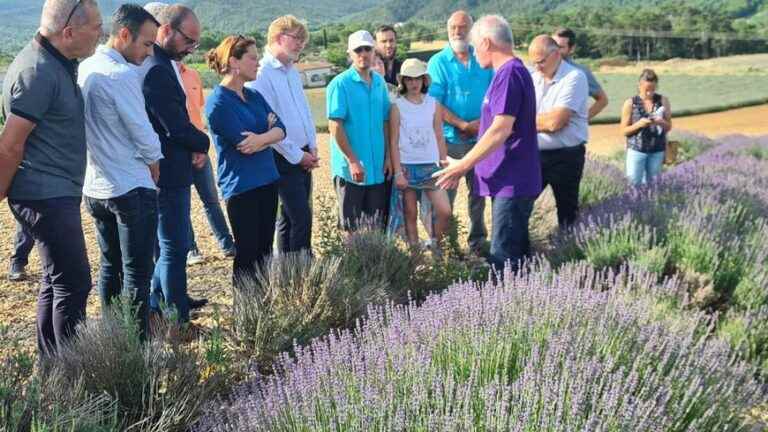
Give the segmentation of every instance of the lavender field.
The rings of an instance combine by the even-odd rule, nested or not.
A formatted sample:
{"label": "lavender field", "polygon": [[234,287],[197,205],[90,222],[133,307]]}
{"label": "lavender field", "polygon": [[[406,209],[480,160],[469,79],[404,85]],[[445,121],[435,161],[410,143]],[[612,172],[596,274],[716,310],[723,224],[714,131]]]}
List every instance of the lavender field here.
{"label": "lavender field", "polygon": [[336,233],[333,202],[321,199],[316,207],[320,222],[317,254],[274,257],[267,272],[247,287],[232,293],[233,306],[220,312],[214,328],[191,346],[161,336],[143,345],[126,314],[116,310],[110,318],[90,321],[62,357],[41,371],[23,351],[4,357],[0,382],[0,430],[61,431],[743,431],[765,430],[768,396],[765,379],[768,366],[768,138],[731,137],[716,141],[687,135],[684,146],[684,162],[666,171],[657,183],[639,188],[628,187],[615,161],[589,159],[580,196],[585,208],[578,223],[567,231],[552,234],[520,273],[494,273],[466,256],[453,238],[442,257],[411,249],[373,229],[364,229],[345,239]]}

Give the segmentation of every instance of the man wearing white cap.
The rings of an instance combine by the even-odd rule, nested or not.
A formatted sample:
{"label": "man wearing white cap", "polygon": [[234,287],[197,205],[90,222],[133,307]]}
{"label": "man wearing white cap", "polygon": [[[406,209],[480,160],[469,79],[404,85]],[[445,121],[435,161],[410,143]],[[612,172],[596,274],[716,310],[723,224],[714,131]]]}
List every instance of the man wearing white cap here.
{"label": "man wearing white cap", "polygon": [[353,230],[360,218],[382,217],[388,204],[384,179],[392,174],[387,153],[389,108],[390,104],[384,79],[380,75],[371,73],[374,42],[373,37],[366,31],[361,30],[350,35],[348,41],[348,53],[352,61],[352,66],[332,80],[327,89],[327,108],[331,138],[331,168],[339,204],[340,225],[346,230]]}

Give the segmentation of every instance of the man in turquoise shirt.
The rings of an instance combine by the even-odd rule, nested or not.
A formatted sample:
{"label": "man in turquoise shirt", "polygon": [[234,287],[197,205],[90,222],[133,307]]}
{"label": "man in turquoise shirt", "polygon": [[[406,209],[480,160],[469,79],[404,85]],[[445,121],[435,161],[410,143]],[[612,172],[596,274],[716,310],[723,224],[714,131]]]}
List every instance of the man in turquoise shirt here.
{"label": "man in turquoise shirt", "polygon": [[[464,11],[457,11],[452,14],[447,23],[449,44],[429,60],[428,71],[432,81],[428,93],[443,105],[444,132],[449,156],[459,160],[473,147],[476,142],[483,99],[493,77],[493,70],[481,68],[474,56],[474,50],[469,44],[469,34],[473,21],[470,15]],[[474,171],[470,169],[465,178],[468,189],[468,211],[470,218],[470,229],[468,241],[471,250],[478,255],[486,255],[488,251],[487,232],[484,221],[485,198],[476,195],[473,190]],[[456,196],[456,189],[449,190],[449,196],[452,207]]]}
{"label": "man in turquoise shirt", "polygon": [[380,225],[388,203],[384,181],[390,174],[389,161],[386,152],[388,137],[389,100],[385,82],[380,75],[371,73],[374,39],[367,31],[361,30],[350,35],[348,41],[348,52],[352,61],[352,66],[332,80],[327,89],[327,109],[331,139],[331,168],[339,204],[340,225],[347,230],[355,229],[358,219],[378,217]]}

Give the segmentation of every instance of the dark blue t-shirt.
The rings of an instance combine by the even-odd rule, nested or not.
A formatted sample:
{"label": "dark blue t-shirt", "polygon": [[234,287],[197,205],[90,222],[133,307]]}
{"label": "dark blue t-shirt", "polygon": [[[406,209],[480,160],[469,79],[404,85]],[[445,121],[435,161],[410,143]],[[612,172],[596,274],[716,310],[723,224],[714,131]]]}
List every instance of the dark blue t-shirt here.
{"label": "dark blue t-shirt", "polygon": [[[243,132],[261,134],[269,131],[268,115],[274,112],[264,98],[255,90],[244,88],[245,101],[239,97],[237,93],[225,87],[217,85],[207,100],[205,110],[218,158],[217,174],[219,187],[225,200],[233,196],[276,181],[279,177],[271,147],[253,154],[246,155],[237,150],[237,144],[245,139]],[[283,123],[278,119],[275,126],[285,130]]]}

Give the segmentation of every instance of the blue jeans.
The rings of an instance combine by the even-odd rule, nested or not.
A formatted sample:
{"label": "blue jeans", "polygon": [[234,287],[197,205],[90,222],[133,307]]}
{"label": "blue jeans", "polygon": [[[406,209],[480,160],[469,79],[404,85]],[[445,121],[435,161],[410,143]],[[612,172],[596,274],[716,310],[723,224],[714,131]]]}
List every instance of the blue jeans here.
{"label": "blue jeans", "polygon": [[153,271],[153,253],[157,233],[158,209],[157,191],[145,188],[136,188],[121,196],[109,199],[96,199],[85,196],[85,208],[94,219],[101,254],[98,287],[101,298],[102,311],[106,312],[108,308],[121,293],[129,297],[138,322],[141,339],[146,339],[148,328],[150,283]]}
{"label": "blue jeans", "polygon": [[16,219],[32,236],[37,243],[41,261],[42,275],[41,287],[38,294],[37,315],[37,337],[39,353],[43,356],[53,355],[67,339],[74,335],[76,326],[85,320],[87,300],[91,287],[90,268],[87,255],[80,210],[81,197],[61,197],[42,200],[9,200],[11,211]]}
{"label": "blue jeans", "polygon": [[290,164],[281,154],[275,152],[275,160],[280,176],[277,182],[277,187],[280,203],[280,209],[276,226],[278,251],[282,253],[304,250],[311,250],[312,210],[311,206],[312,178],[311,172],[304,169],[299,165]]}
{"label": "blue jeans", "polygon": [[661,173],[663,163],[665,154],[664,151],[651,153],[644,153],[631,149],[627,149],[626,160],[626,173],[630,183],[636,186],[642,184],[651,182],[657,176]]}
{"label": "blue jeans", "polygon": [[492,223],[491,246],[489,263],[499,270],[503,269],[506,262],[510,260],[513,270],[517,269],[518,261],[529,255],[530,251],[529,228],[529,221],[533,208],[535,198],[509,198],[495,197],[492,201]]}
{"label": "blue jeans", "polygon": [[27,267],[29,254],[30,254],[35,242],[30,232],[20,223],[16,221],[16,229],[14,239],[14,248],[10,260],[10,270],[18,272]]}
{"label": "blue jeans", "polygon": [[[234,242],[221,207],[210,160],[210,158],[206,158],[206,164],[200,169],[193,169],[193,180],[195,188],[202,203],[211,229],[222,251],[226,252],[234,249]],[[192,225],[190,224],[189,234],[190,240],[190,250],[197,250],[198,248],[195,240],[195,236]]]}
{"label": "blue jeans", "polygon": [[151,305],[154,309],[164,300],[166,307],[173,307],[178,315],[178,322],[189,322],[189,309],[187,289],[186,261],[190,243],[189,239],[191,190],[189,186],[177,188],[160,188],[158,195],[158,225],[157,234],[159,250],[152,281]]}

